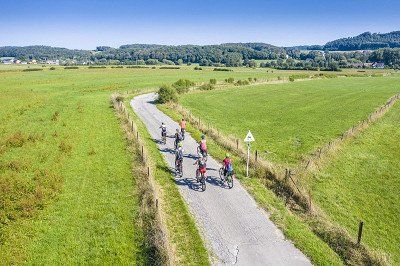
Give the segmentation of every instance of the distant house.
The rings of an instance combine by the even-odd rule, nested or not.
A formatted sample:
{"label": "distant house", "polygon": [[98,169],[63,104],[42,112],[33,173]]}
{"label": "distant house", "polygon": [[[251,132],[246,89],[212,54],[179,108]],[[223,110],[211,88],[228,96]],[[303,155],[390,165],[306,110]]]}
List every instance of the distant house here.
{"label": "distant house", "polygon": [[15,62],[13,63],[17,64],[21,64],[21,61],[17,59],[13,61]]}
{"label": "distant house", "polygon": [[382,69],[386,66],[385,65],[384,63],[377,62],[373,62],[375,63],[372,63],[371,67],[373,68]]}
{"label": "distant house", "polygon": [[1,58],[0,59],[3,64],[13,64],[14,62],[14,57],[3,57]]}
{"label": "distant house", "polygon": [[29,62],[27,63],[31,64],[37,64],[37,61],[33,59]]}
{"label": "distant house", "polygon": [[53,65],[59,65],[59,60],[48,60],[47,59],[46,64]]}

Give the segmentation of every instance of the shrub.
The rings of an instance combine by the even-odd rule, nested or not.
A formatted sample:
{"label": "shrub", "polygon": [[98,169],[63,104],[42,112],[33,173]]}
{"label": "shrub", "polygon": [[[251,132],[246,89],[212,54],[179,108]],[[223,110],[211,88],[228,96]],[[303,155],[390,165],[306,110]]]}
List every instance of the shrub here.
{"label": "shrub", "polygon": [[79,69],[79,67],[77,66],[68,66],[64,67],[64,69]]}
{"label": "shrub", "polygon": [[189,87],[194,86],[195,84],[195,83],[187,79],[179,79],[179,80],[172,84],[172,86],[176,89],[177,93],[182,94],[187,92]]}
{"label": "shrub", "polygon": [[249,81],[247,80],[239,80],[234,84],[238,86],[247,85],[249,84]]}
{"label": "shrub", "polygon": [[107,67],[105,66],[90,66],[87,68],[92,69],[103,69]]}
{"label": "shrub", "polygon": [[148,59],[145,61],[146,65],[156,65],[160,63],[158,60],[154,59]]}
{"label": "shrub", "polygon": [[158,69],[180,69],[180,67],[172,66],[163,66]]}
{"label": "shrub", "polygon": [[215,87],[211,84],[204,84],[200,86],[199,89],[202,90],[213,90],[214,88]]}
{"label": "shrub", "polygon": [[40,68],[29,68],[27,69],[21,70],[25,72],[34,71],[41,71],[44,69]]}
{"label": "shrub", "polygon": [[232,83],[234,82],[234,78],[232,77],[225,79],[225,82],[233,84]]}
{"label": "shrub", "polygon": [[172,102],[176,102],[177,100],[177,93],[176,89],[168,85],[163,85],[159,88],[158,93],[157,103],[166,103],[172,101]]}
{"label": "shrub", "polygon": [[254,76],[253,81],[256,82],[257,80],[256,76],[255,78]]}
{"label": "shrub", "polygon": [[211,78],[213,79],[210,79],[210,84],[214,85],[217,84],[217,80],[215,78]]}
{"label": "shrub", "polygon": [[202,68],[198,66],[197,66],[193,69],[196,70],[202,70]]}
{"label": "shrub", "polygon": [[222,68],[214,68],[213,71],[234,71],[232,69]]}
{"label": "shrub", "polygon": [[56,70],[56,68],[54,67],[50,67],[49,70]]}
{"label": "shrub", "polygon": [[127,68],[147,68],[149,67],[137,65],[132,65],[134,66],[127,66]]}

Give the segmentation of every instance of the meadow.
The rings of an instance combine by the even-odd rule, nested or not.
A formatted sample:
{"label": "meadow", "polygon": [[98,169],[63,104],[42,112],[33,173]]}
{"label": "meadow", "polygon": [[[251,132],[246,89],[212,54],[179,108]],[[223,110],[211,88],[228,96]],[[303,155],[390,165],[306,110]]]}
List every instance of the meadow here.
{"label": "meadow", "polygon": [[[146,250],[145,235],[140,220],[140,192],[136,183],[140,180],[135,159],[137,155],[128,150],[124,134],[109,102],[111,93],[118,91],[130,91],[131,95],[150,90],[155,90],[163,83],[172,83],[181,78],[189,79],[197,83],[207,82],[213,77],[221,84],[226,78],[245,79],[251,78],[264,79],[284,77],[305,71],[279,71],[268,69],[235,68],[231,71],[218,71],[205,67],[201,70],[194,70],[194,66],[183,66],[179,69],[125,68],[92,68],[66,69],[60,66],[51,71],[49,67],[33,66],[28,67],[44,69],[40,71],[23,71],[29,66],[0,66],[0,256],[5,263],[52,264],[56,263],[77,264],[88,262],[98,263],[145,264],[150,260]],[[154,148],[151,152],[157,163],[157,183],[165,189],[167,224],[171,230],[171,240],[180,253],[179,261],[184,263],[193,259],[193,254],[198,254],[197,259],[206,265],[207,254],[189,211],[163,166],[158,152]],[[182,100],[199,97],[212,108],[217,108],[225,112],[233,108],[226,109],[224,103],[229,100],[233,106],[242,108],[243,98],[253,91],[261,93],[252,102],[257,103],[261,97],[278,98],[286,93],[285,88],[295,84],[270,85],[221,89],[203,94],[194,93],[183,96]],[[341,97],[333,92],[329,94],[340,102],[354,95],[353,100],[368,96],[370,106],[363,107],[365,112],[389,97],[392,91],[378,86],[382,83],[392,84],[396,77],[382,78],[342,78],[367,84],[378,81],[363,91],[348,92],[354,87],[339,90],[348,97]],[[295,230],[308,231],[300,221],[295,221],[293,237],[302,238]],[[314,252],[313,242],[320,242],[316,238],[309,242],[303,238],[310,253]],[[317,261],[326,261],[323,249],[317,249]],[[345,82],[329,85],[328,92]],[[208,115],[218,113],[216,109],[209,109]],[[329,258],[338,260],[330,250]],[[318,98],[317,92],[311,91],[310,95]],[[218,103],[220,98],[230,96],[223,101]],[[300,90],[303,83],[296,82]],[[208,120],[218,126],[218,121]],[[185,241],[181,241],[181,236],[186,236]],[[256,133],[257,141],[262,138]],[[313,82],[334,82],[322,80]],[[231,95],[234,90],[238,96]],[[242,125],[240,119],[235,123]],[[317,72],[305,72],[313,75]],[[260,117],[265,117],[265,113],[261,113]]]}
{"label": "meadow", "polygon": [[400,264],[400,234],[398,228],[400,221],[400,142],[400,105],[398,102],[381,120],[372,125],[365,131],[348,142],[328,163],[323,169],[314,173],[308,182],[313,194],[313,198],[324,211],[333,219],[341,224],[355,237],[357,236],[359,222],[364,220],[364,226],[362,242],[372,248],[389,255],[394,266]]}
{"label": "meadow", "polygon": [[[137,223],[140,203],[135,180],[135,172],[132,168],[132,154],[128,153],[122,130],[109,103],[110,95],[113,91],[129,90],[138,91],[142,88],[156,88],[163,83],[171,83],[182,77],[191,79],[197,82],[207,81],[211,78],[223,79],[227,77],[263,77],[269,74],[264,71],[254,71],[247,69],[236,69],[230,72],[217,72],[210,69],[195,71],[191,68],[175,70],[165,69],[134,69],[122,68],[90,69],[86,67],[71,69],[57,67],[53,71],[46,67],[41,71],[21,71],[28,66],[2,66],[0,70],[0,232],[0,256],[5,262],[12,263],[28,262],[34,264],[100,262],[121,263],[132,262],[143,263],[147,260],[145,252],[142,227]],[[182,201],[173,207],[190,219]],[[191,228],[193,234],[199,234]]]}
{"label": "meadow", "polygon": [[244,138],[248,130],[251,130],[256,140],[253,144],[253,148],[258,150],[261,155],[274,162],[295,165],[305,156],[321,145],[326,143],[369,115],[376,108],[384,104],[387,99],[400,91],[399,83],[400,75],[392,75],[385,77],[346,77],[279,84],[265,84],[240,87],[231,87],[204,93],[200,92],[189,93],[180,97],[180,103],[203,121],[218,128],[224,134],[234,136],[240,140]]}

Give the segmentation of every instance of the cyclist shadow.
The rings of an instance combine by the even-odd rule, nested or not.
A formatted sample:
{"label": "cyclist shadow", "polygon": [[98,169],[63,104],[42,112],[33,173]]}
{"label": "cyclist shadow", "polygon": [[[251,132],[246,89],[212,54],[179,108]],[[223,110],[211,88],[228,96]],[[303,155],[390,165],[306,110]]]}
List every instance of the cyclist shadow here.
{"label": "cyclist shadow", "polygon": [[170,148],[158,148],[159,151],[163,153],[166,153],[175,154],[175,150]]}
{"label": "cyclist shadow", "polygon": [[184,154],[184,156],[182,157],[196,160],[199,158],[197,155],[189,154]]}
{"label": "cyclist shadow", "polygon": [[202,192],[201,185],[199,182],[198,184],[195,178],[182,178],[180,179],[175,179],[175,183],[180,186],[186,186],[190,189],[196,191]]}
{"label": "cyclist shadow", "polygon": [[224,183],[224,181],[223,183],[219,177],[211,176],[207,176],[206,181],[208,183],[212,185],[217,186],[223,188],[225,188],[226,187]]}

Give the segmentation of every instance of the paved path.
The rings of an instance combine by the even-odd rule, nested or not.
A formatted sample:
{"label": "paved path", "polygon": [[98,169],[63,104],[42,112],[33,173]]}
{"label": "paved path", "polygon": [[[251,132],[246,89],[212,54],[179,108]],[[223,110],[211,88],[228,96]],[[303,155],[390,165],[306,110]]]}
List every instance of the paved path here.
{"label": "paved path", "polygon": [[[211,260],[214,265],[232,264],[245,265],[311,265],[309,259],[298,250],[292,243],[285,239],[283,234],[270,220],[265,212],[257,206],[255,201],[245,190],[236,179],[232,190],[221,184],[218,174],[220,163],[209,157],[207,163],[207,176],[206,191],[201,191],[195,180],[195,171],[197,167],[193,165],[196,157],[196,141],[187,133],[183,144],[185,155],[183,166],[183,178],[176,178],[176,182],[194,217],[199,228],[203,235],[211,256]],[[153,93],[136,96],[131,102],[131,106],[146,126],[151,136],[156,140],[160,140],[160,126],[162,121],[167,125],[168,135],[173,135],[179,125],[155,107],[153,102],[157,95]],[[158,144],[160,151],[171,168],[174,167],[173,138],[167,138],[167,145]]]}

